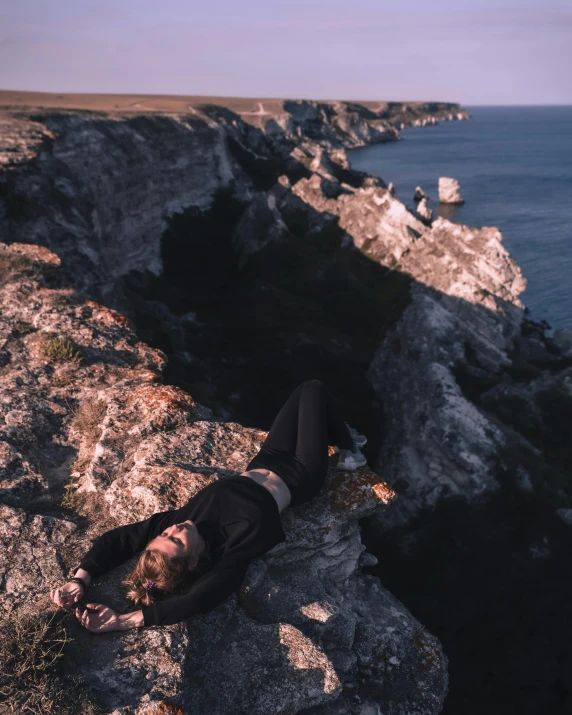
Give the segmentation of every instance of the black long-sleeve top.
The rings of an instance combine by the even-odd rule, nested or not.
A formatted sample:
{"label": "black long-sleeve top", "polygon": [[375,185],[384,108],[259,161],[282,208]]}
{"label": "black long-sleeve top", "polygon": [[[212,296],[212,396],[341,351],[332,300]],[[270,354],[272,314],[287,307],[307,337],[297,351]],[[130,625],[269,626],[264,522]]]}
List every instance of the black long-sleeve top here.
{"label": "black long-sleeve top", "polygon": [[145,520],[110,530],[97,538],[78,566],[95,578],[117,566],[145,548],[149,542],[169,526],[190,519],[210,547],[212,567],[193,584],[189,591],[142,607],[145,626],[174,624],[196,613],[206,613],[220,604],[240,586],[251,560],[264,554],[285,539],[277,502],[267,489],[248,477],[234,476],[213,481],[192,497],[187,504],[178,509],[157,513]]}

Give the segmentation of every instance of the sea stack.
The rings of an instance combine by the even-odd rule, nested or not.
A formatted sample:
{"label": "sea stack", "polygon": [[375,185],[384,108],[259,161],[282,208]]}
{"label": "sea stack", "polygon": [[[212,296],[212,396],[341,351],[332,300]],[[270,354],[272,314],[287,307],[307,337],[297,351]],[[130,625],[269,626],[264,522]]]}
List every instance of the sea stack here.
{"label": "sea stack", "polygon": [[415,189],[414,194],[414,199],[415,201],[419,201],[424,198],[427,199],[428,197],[425,191],[419,186],[418,185]]}
{"label": "sea stack", "polygon": [[432,213],[433,215],[432,209],[429,208],[427,204],[427,198],[423,197],[419,202],[416,210],[417,214],[420,218],[426,222],[430,223],[432,219]]}
{"label": "sea stack", "polygon": [[460,188],[459,183],[456,179],[449,177],[439,177],[438,189],[439,195],[439,200],[441,203],[454,204],[460,204],[464,203],[464,199],[460,196],[459,189]]}

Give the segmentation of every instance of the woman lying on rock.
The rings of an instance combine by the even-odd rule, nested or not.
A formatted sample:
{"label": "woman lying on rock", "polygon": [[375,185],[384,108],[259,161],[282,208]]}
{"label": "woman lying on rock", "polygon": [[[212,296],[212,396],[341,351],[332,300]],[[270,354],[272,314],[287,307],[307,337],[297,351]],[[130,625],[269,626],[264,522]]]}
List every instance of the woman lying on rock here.
{"label": "woman lying on rock", "polygon": [[[136,567],[124,581],[128,588],[128,597],[140,606],[139,610],[119,615],[103,604],[88,603],[84,609],[75,606],[75,615],[83,626],[95,633],[139,627],[174,624],[196,613],[208,613],[240,587],[251,560],[264,554],[286,538],[279,515],[288,504],[299,505],[312,499],[320,490],[327,475],[328,461],[328,444],[335,444],[339,454],[338,469],[353,470],[367,463],[359,449],[368,439],[348,426],[341,418],[326,387],[320,380],[310,380],[299,385],[291,394],[277,416],[262,447],[241,475],[215,480],[199,491],[182,508],[158,513],[143,521],[110,530],[96,539],[69,583],[51,591],[52,601],[69,610],[82,599],[91,580],[124,562],[138,552],[142,552]],[[181,592],[197,574],[197,565],[209,567],[186,592]],[[174,597],[162,598],[175,591]]]}

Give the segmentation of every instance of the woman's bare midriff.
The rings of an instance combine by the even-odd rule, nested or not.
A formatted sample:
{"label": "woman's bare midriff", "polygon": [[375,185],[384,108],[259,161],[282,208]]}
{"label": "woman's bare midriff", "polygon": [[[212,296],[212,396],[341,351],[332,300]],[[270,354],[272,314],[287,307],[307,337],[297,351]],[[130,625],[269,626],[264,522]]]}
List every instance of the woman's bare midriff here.
{"label": "woman's bare midriff", "polygon": [[251,478],[266,488],[276,500],[280,513],[291,502],[291,493],[288,487],[282,478],[277,474],[269,469],[261,468],[257,468],[246,471],[240,475]]}

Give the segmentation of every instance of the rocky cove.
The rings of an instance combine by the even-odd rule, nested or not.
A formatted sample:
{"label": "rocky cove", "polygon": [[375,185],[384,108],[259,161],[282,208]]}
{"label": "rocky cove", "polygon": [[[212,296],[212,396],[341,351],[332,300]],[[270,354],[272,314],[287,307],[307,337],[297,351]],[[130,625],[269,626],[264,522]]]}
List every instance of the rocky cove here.
{"label": "rocky cove", "polygon": [[[17,615],[49,609],[48,589],[65,576],[94,537],[110,528],[179,505],[212,479],[241,472],[254,454],[290,388],[315,376],[330,385],[350,423],[368,435],[368,468],[345,474],[332,469],[320,500],[282,513],[288,540],[252,564],[237,596],[205,616],[168,628],[93,636],[67,620],[72,639],[61,662],[62,678],[81,679],[105,713],[308,713],[408,715],[447,712],[565,712],[570,701],[566,575],[571,554],[570,427],[572,420],[572,337],[569,330],[551,336],[528,316],[519,298],[526,280],[504,248],[500,231],[420,218],[394,197],[382,179],[351,170],[345,149],[399,139],[400,127],[470,118],[460,106],[441,103],[367,103],[127,98],[118,105],[81,98],[2,94],[0,152],[0,271],[2,310],[0,318],[0,510],[0,610],[9,628]],[[92,587],[92,599],[126,610],[115,571]]]}

